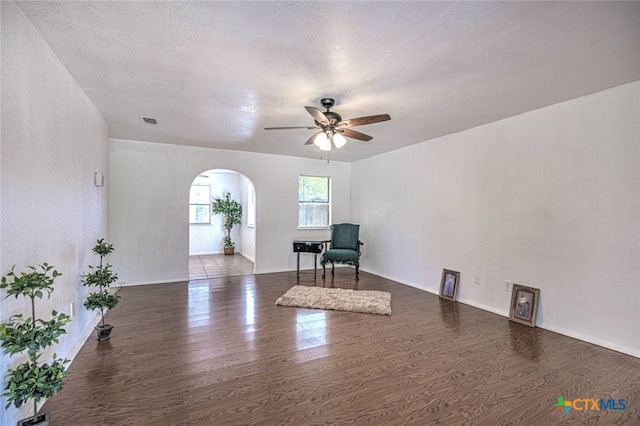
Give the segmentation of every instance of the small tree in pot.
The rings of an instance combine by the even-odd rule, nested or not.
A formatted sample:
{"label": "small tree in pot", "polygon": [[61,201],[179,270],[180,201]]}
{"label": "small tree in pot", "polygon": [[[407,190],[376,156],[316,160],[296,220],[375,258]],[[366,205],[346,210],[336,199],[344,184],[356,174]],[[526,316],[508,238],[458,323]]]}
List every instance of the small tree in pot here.
{"label": "small tree in pot", "polygon": [[224,254],[234,254],[234,244],[230,236],[231,231],[234,225],[241,223],[242,211],[242,205],[236,201],[230,199],[230,193],[227,193],[225,198],[219,199],[221,198],[215,199],[212,203],[212,214],[223,214],[223,226],[225,230],[224,245]]}
{"label": "small tree in pot", "polygon": [[7,397],[6,409],[12,404],[18,409],[29,400],[33,400],[33,417],[19,421],[17,425],[49,425],[49,412],[37,415],[37,405],[40,400],[53,397],[63,386],[62,377],[67,374],[63,367],[70,360],[58,358],[54,352],[52,364],[38,362],[42,350],[58,342],[58,337],[66,332],[62,327],[70,321],[70,317],[63,313],[58,314],[54,309],[52,313],[52,319],[47,321],[35,317],[35,298],[41,299],[46,291],[48,297],[54,291],[53,284],[55,278],[61,275],[48,264],[44,263],[36,267],[30,265],[27,272],[16,274],[13,269],[0,280],[0,289],[8,289],[5,298],[22,296],[31,298],[31,317],[24,319],[21,313],[12,315],[7,322],[0,323],[0,338],[4,354],[12,355],[28,350],[29,360],[8,371],[8,379],[3,396]]}
{"label": "small tree in pot", "polygon": [[101,317],[101,324],[95,327],[98,335],[98,341],[108,340],[113,326],[109,324],[105,324],[104,315],[105,309],[113,309],[118,303],[120,296],[109,291],[111,285],[117,281],[117,274],[111,270],[112,266],[103,260],[105,257],[112,253],[114,245],[106,243],[103,239],[99,239],[92,251],[100,256],[100,262],[97,267],[89,266],[91,272],[87,273],[82,276],[82,285],[96,287],[97,291],[91,292],[87,297],[84,306],[88,309],[93,310],[100,309]]}

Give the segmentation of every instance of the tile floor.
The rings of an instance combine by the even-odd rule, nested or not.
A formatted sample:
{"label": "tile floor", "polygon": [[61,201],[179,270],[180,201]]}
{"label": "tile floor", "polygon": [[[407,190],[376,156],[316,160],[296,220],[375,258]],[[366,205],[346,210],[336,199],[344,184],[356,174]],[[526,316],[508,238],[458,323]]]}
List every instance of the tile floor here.
{"label": "tile floor", "polygon": [[254,270],[254,263],[250,261],[240,254],[231,255],[217,254],[212,255],[198,255],[189,257],[189,279],[204,279],[218,277],[253,274]]}

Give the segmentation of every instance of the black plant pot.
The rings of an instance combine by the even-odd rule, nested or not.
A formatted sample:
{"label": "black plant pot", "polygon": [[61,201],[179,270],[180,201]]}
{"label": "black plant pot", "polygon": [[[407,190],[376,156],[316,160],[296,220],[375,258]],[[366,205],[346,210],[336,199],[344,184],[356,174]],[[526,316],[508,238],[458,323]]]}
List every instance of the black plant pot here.
{"label": "black plant pot", "polygon": [[50,414],[49,410],[39,414],[35,423],[33,421],[33,417],[26,418],[18,421],[16,426],[49,426],[50,418]]}
{"label": "black plant pot", "polygon": [[100,342],[105,341],[110,339],[110,335],[113,328],[113,326],[108,324],[104,325],[106,326],[96,326],[95,329],[98,335],[97,340]]}

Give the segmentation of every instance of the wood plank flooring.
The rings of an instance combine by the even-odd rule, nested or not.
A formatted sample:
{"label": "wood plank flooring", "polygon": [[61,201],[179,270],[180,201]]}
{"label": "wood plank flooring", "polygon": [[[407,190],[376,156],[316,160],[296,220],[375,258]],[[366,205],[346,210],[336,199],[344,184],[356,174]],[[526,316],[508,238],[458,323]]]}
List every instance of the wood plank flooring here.
{"label": "wood plank flooring", "polygon": [[[458,303],[440,300],[437,296],[366,273],[356,282],[351,268],[337,268],[335,281],[328,276],[326,286],[390,291],[392,295],[392,316],[304,309],[276,306],[275,300],[297,282],[295,272],[227,277],[196,281],[122,288],[120,305],[106,316],[114,328],[111,341],[98,343],[92,335],[72,363],[63,390],[43,407],[52,413],[51,425],[504,425],[588,424],[593,425],[640,425],[640,359],[549,332],[509,322],[506,318]],[[553,407],[560,395],[569,400],[581,398],[626,399],[626,410],[572,411],[565,414]],[[314,285],[313,276],[301,276],[301,285]]]}

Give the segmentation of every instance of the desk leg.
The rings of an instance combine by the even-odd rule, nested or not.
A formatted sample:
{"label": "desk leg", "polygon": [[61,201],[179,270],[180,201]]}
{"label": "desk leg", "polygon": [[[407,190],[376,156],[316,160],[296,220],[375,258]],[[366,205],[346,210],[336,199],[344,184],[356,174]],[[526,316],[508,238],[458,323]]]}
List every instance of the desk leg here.
{"label": "desk leg", "polygon": [[314,281],[316,280],[317,268],[317,253],[314,253]]}
{"label": "desk leg", "polygon": [[299,279],[300,267],[300,252],[298,252],[297,255],[297,279]]}

